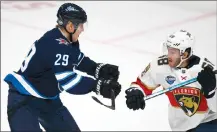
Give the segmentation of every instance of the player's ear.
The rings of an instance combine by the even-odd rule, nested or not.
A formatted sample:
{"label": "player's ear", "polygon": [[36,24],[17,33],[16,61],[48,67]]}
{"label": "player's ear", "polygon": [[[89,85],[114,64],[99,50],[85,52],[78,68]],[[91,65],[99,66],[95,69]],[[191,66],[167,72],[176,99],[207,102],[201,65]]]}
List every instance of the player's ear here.
{"label": "player's ear", "polygon": [[69,20],[66,26],[67,30],[70,32],[74,32],[74,26],[72,22],[70,21]]}
{"label": "player's ear", "polygon": [[182,57],[184,58],[182,59],[186,59],[189,55],[189,53],[188,52],[184,52]]}

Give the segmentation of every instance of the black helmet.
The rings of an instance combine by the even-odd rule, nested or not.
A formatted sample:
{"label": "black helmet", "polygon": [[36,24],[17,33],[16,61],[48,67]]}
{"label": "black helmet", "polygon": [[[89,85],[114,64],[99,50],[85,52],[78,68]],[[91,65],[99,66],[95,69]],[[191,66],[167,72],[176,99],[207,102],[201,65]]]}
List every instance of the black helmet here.
{"label": "black helmet", "polygon": [[64,3],[63,6],[62,4],[58,10],[57,15],[57,19],[58,17],[57,23],[61,26],[65,27],[65,25],[69,22],[67,21],[71,21],[75,27],[76,30],[78,26],[81,23],[85,23],[87,21],[87,17],[86,13],[82,8],[75,4],[71,3]]}

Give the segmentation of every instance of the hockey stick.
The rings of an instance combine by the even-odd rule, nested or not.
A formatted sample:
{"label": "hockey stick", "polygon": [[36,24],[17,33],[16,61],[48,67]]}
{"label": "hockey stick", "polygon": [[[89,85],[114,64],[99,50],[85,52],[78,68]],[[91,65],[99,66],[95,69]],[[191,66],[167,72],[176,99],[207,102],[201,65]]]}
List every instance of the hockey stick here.
{"label": "hockey stick", "polygon": [[144,100],[148,100],[157,96],[161,95],[165,93],[173,90],[183,86],[186,85],[190,84],[197,81],[197,78],[193,78],[191,79],[186,81],[175,85],[163,90],[157,92],[152,94],[145,97]]}
{"label": "hockey stick", "polygon": [[111,90],[111,105],[110,106],[103,103],[97,98],[94,96],[92,96],[93,100],[94,100],[98,103],[104,106],[113,110],[115,110],[115,94],[113,90]]}
{"label": "hockey stick", "polygon": [[[165,93],[173,90],[183,86],[186,85],[193,83],[197,81],[197,77],[190,79],[186,81],[175,85],[163,90],[157,92],[145,97],[144,100],[148,100],[157,96],[161,95]],[[217,74],[217,70],[215,70],[214,73]]]}

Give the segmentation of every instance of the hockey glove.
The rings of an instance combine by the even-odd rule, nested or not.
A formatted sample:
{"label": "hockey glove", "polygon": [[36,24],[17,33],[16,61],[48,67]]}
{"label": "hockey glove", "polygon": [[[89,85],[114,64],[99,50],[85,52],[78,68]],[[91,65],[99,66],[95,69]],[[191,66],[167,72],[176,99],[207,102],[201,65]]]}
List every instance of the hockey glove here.
{"label": "hockey glove", "polygon": [[145,107],[145,102],[143,98],[144,98],[144,95],[142,91],[137,88],[133,87],[130,88],[125,91],[126,95],[125,98],[126,96],[126,104],[129,109],[137,110],[141,108],[142,109],[146,108]]}
{"label": "hockey glove", "polygon": [[214,96],[215,92],[214,92],[210,94],[208,93],[212,91],[216,88],[216,78],[215,74],[210,67],[205,67],[202,71],[198,73],[198,77],[197,78],[198,81],[202,87],[201,91],[207,99],[208,98],[212,98]]}
{"label": "hockey glove", "polygon": [[99,94],[101,95],[105,98],[109,98],[109,99],[113,98],[111,96],[112,89],[114,91],[115,97],[116,99],[116,96],[120,93],[121,89],[121,85],[117,82],[112,80],[107,80],[100,78],[102,79],[98,79],[96,85],[96,86],[93,91],[97,93],[95,94]]}
{"label": "hockey glove", "polygon": [[95,78],[98,79],[98,78],[111,79],[115,81],[117,81],[119,77],[119,73],[118,66],[107,64],[99,63],[98,65],[97,63],[97,67],[95,73]]}

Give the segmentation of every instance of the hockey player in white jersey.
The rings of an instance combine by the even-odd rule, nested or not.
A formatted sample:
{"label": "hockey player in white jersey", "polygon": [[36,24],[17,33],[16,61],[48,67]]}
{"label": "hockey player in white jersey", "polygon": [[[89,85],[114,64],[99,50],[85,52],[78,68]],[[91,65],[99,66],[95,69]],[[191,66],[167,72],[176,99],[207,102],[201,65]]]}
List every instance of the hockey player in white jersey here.
{"label": "hockey player in white jersey", "polygon": [[216,92],[216,76],[214,72],[216,69],[214,65],[206,58],[199,57],[193,54],[193,48],[194,38],[188,31],[180,30],[168,36],[167,40],[164,44],[165,51],[167,51],[166,54],[151,61],[142,73],[138,76],[136,81],[131,83],[130,87],[125,91],[126,95],[126,104],[129,109],[137,110],[145,108],[145,104],[144,97],[152,94],[157,87],[161,86],[165,89],[176,84],[180,83],[195,77],[197,78],[197,82],[192,83],[188,85],[175,89],[166,93],[170,101],[169,105],[168,118],[170,126],[173,131],[196,131],[200,130],[217,131],[217,127]]}

